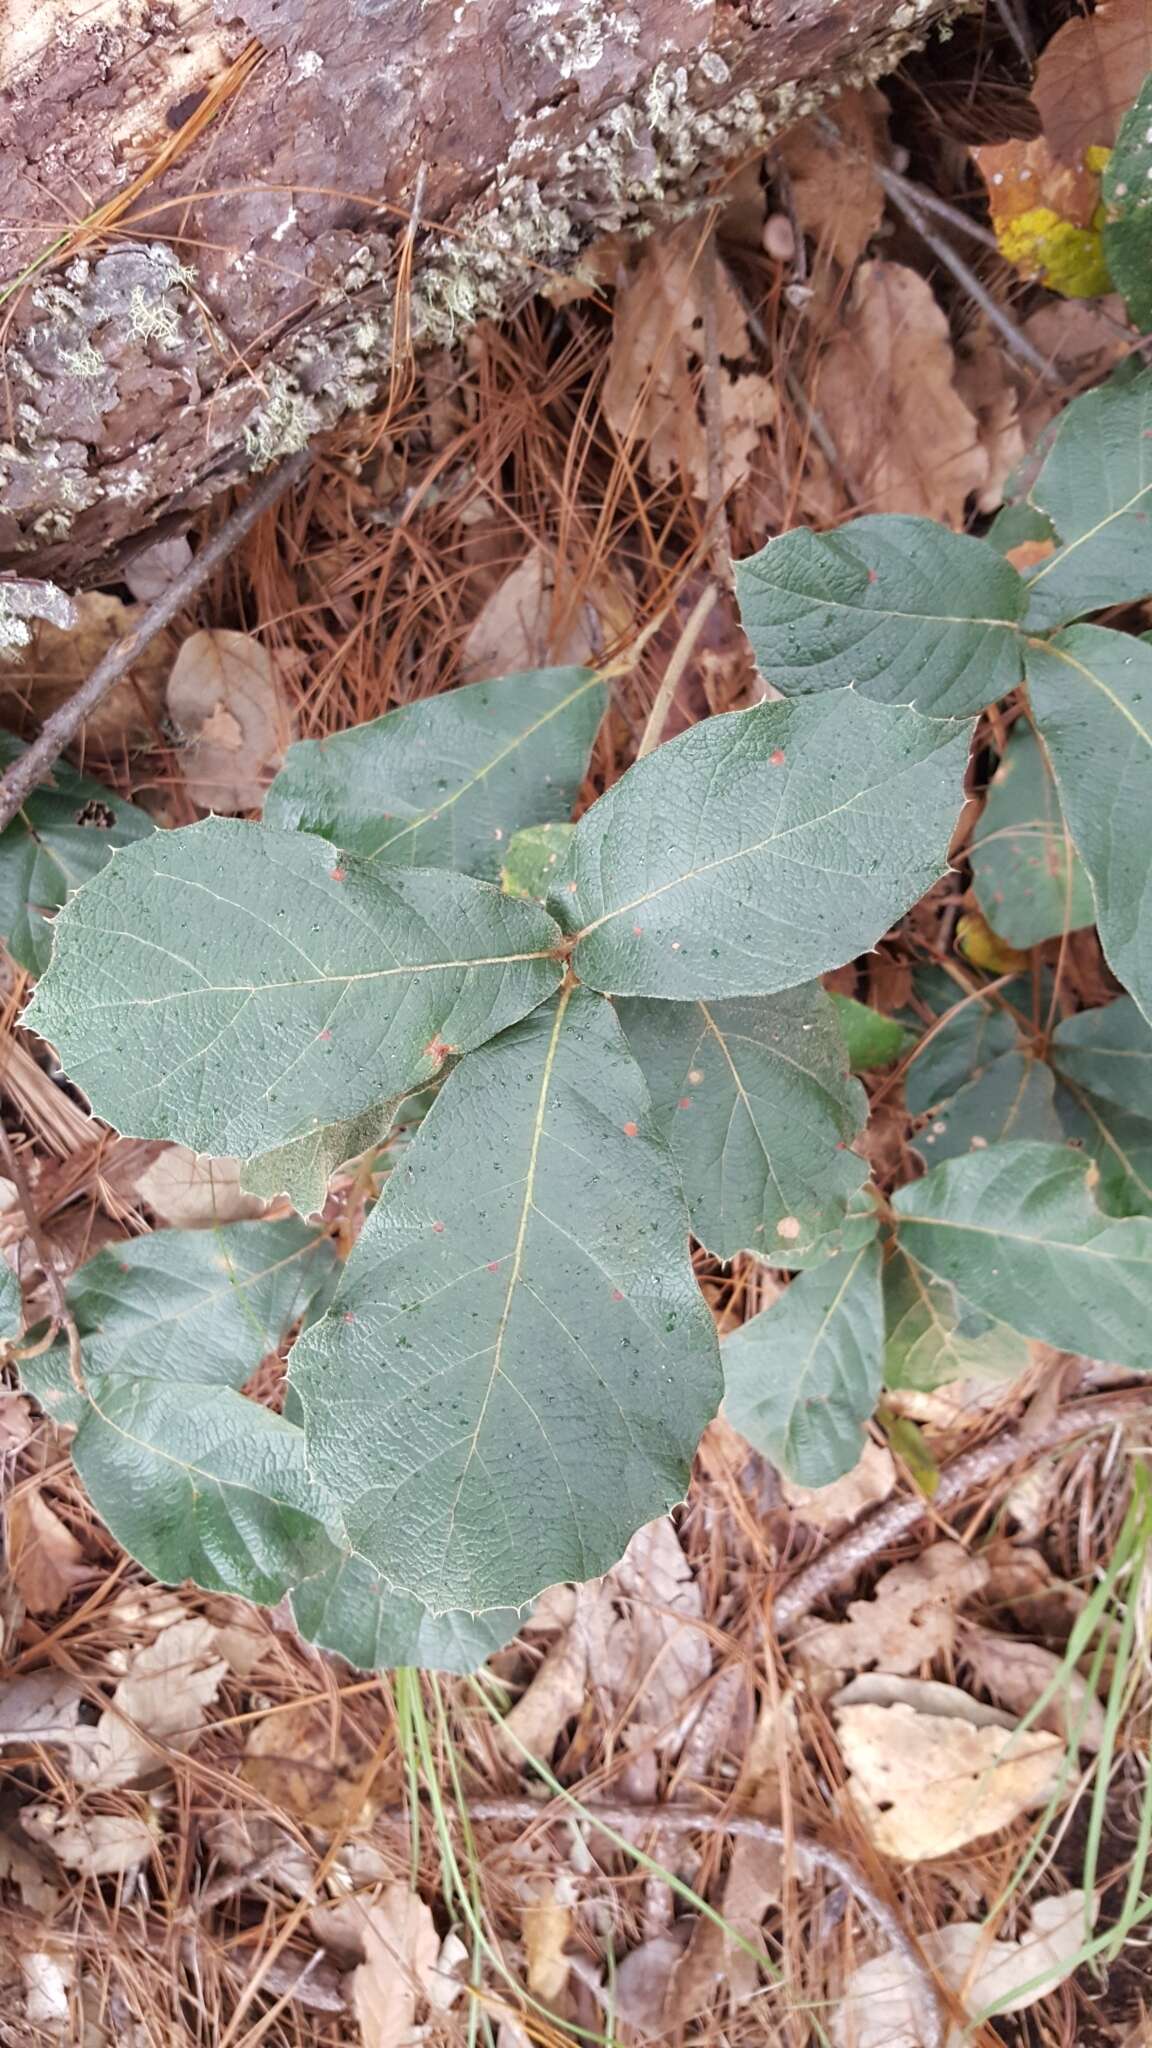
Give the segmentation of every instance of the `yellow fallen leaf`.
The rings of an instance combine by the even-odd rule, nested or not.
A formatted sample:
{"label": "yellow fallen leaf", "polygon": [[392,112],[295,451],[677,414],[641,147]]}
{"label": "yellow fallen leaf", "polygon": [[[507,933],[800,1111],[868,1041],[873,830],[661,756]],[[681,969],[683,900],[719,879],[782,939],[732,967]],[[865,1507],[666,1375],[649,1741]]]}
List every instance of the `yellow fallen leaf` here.
{"label": "yellow fallen leaf", "polygon": [[1111,282],[1102,249],[1101,230],[1103,223],[1099,174],[1102,164],[1098,155],[1074,166],[1056,160],[1044,135],[1035,138],[973,147],[971,154],[987,184],[991,221],[1002,253],[1024,278],[1038,278],[1050,289],[1070,298],[1095,297],[1109,291]]}
{"label": "yellow fallen leaf", "polygon": [[948,1685],[923,1686],[906,1679],[886,1681],[887,1704],[859,1694],[878,1691],[878,1680],[857,1681],[837,1697],[836,1722],[843,1757],[849,1772],[848,1795],[873,1845],[882,1854],[908,1863],[943,1857],[1003,1828],[1044,1803],[1058,1787],[1065,1751],[1058,1736],[1034,1728],[1021,1732],[1011,1721]]}
{"label": "yellow fallen leaf", "polygon": [[1028,952],[1012,947],[997,936],[979,913],[966,913],[959,918],[957,924],[957,945],[959,950],[970,963],[988,973],[999,974],[1021,971],[1029,967],[1031,957]]}

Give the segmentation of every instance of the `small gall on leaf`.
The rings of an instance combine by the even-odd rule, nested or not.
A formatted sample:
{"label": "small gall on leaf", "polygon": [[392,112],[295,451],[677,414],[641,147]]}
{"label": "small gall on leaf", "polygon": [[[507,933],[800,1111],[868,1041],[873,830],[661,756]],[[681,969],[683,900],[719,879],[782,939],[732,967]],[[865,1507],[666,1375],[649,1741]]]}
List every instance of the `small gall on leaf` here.
{"label": "small gall on leaf", "polygon": [[784,765],[786,758],[784,750],[778,747],[770,754],[769,759],[770,765],[777,766]]}
{"label": "small gall on leaf", "polygon": [[446,1226],[443,1220],[433,1220],[431,1227],[435,1234],[444,1234]]}
{"label": "small gall on leaf", "polygon": [[344,868],[338,866],[328,871],[330,879],[337,882],[345,881],[347,872]]}
{"label": "small gall on leaf", "polygon": [[699,1085],[705,1078],[703,1070],[697,1068],[693,1068],[688,1071],[687,1078],[690,1084],[695,1085]]}
{"label": "small gall on leaf", "polygon": [[633,1121],[625,1122],[622,1128],[625,1134],[630,1137],[635,1137],[638,1133],[638,1125]]}

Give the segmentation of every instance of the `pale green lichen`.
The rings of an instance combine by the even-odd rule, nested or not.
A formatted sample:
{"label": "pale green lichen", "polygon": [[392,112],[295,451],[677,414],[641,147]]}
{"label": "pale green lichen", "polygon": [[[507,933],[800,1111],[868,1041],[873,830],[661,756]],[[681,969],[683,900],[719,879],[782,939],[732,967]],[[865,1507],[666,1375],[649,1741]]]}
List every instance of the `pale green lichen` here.
{"label": "pale green lichen", "polygon": [[267,467],[275,460],[304,449],[324,422],[313,399],[300,390],[294,379],[279,368],[273,368],[264,379],[264,402],[245,429],[245,443],[252,468],[258,470]]}

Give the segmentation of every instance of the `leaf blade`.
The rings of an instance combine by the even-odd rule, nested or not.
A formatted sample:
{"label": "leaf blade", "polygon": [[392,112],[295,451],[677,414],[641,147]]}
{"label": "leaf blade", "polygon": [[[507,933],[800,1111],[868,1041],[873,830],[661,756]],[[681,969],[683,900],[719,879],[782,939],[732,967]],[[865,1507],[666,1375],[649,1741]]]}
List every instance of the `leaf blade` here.
{"label": "leaf blade", "polygon": [[831,1000],[817,985],[809,984],[774,998],[691,1005],[625,998],[616,1007],[624,1032],[647,1080],[655,1115],[681,1171],[694,1236],[716,1256],[727,1259],[749,1249],[781,1266],[802,1265],[835,1246],[852,1197],[868,1177],[866,1162],[847,1148],[867,1119],[867,1101],[861,1086],[848,1077]]}
{"label": "leaf blade", "polygon": [[367,1224],[329,1313],[296,1343],[290,1365],[316,1474],[338,1496],[350,1543],[396,1587],[412,1593],[435,1612],[521,1604],[546,1584],[601,1571],[620,1554],[633,1530],[681,1495],[694,1442],[719,1397],[715,1334],[687,1262],[687,1218],[673,1166],[651,1123],[643,1083],[608,1005],[577,988],[492,1042],[452,1073]]}
{"label": "leaf blade", "polygon": [[1152,646],[1134,637],[1091,626],[1073,626],[1047,642],[1029,642],[1026,663],[1029,689],[1036,719],[1054,771],[1064,812],[1091,884],[1100,939],[1110,966],[1148,1017],[1152,1015],[1152,846],[1146,826],[1152,803]]}
{"label": "leaf blade", "polygon": [[1025,949],[1093,923],[1095,912],[1090,885],[1066,828],[1053,778],[1040,744],[1025,724],[1015,726],[989,788],[986,804],[973,833],[970,856],[974,889],[980,909],[992,930],[1010,946]]}
{"label": "leaf blade", "polygon": [[[1013,566],[984,542],[952,533],[932,520],[903,516],[865,516],[824,535],[797,529],[769,542],[759,554],[735,566],[742,621],[764,675],[787,695],[852,686],[878,703],[914,706],[923,713],[946,718],[971,715],[1012,688],[1020,679],[1020,651],[1016,627],[1025,610],[1025,589]],[[941,591],[947,592],[947,611],[941,607]]]}
{"label": "leaf blade", "polygon": [[297,743],[267,795],[265,822],[278,828],[314,832],[356,855],[379,863],[450,867],[494,879],[510,837],[521,828],[568,817],[606,702],[607,686],[585,667],[563,667],[528,671],[470,685],[395,710],[374,721],[322,740]]}
{"label": "leaf blade", "polygon": [[[908,711],[868,704],[852,690],[791,702],[774,702],[705,720],[640,761],[580,820],[569,852],[566,883],[550,905],[576,937],[572,968],[584,982],[607,993],[686,1000],[772,994],[816,977],[868,948],[944,871],[969,736]],[[896,836],[891,827],[893,804],[907,805],[908,827]]]}
{"label": "leaf blade", "polygon": [[1152,1300],[1152,1221],[1138,1217],[1114,1222],[1090,1200],[1090,1164],[1066,1147],[1021,1142],[949,1161],[894,1195],[901,1246],[927,1271],[953,1286],[963,1300],[1030,1337],[1085,1356],[1105,1356],[1111,1362],[1144,1371],[1152,1362],[1147,1329]]}
{"label": "leaf blade", "polygon": [[780,1298],[724,1340],[725,1412],[731,1424],[796,1483],[816,1487],[828,1484],[852,1468],[861,1453],[864,1424],[871,1414],[882,1383],[883,1327],[880,1248],[874,1233],[870,1243],[842,1253],[792,1282]]}
{"label": "leaf blade", "polygon": [[[74,771],[66,762],[56,762],[49,777],[35,788],[0,838],[0,933],[15,961],[35,974],[45,971],[52,951],[52,914],[60,909],[73,891],[97,874],[114,851],[151,835],[155,828],[147,814],[99,783]],[[24,747],[9,735],[0,732],[0,767],[8,767],[24,753]]]}
{"label": "leaf blade", "polygon": [[459,1611],[433,1615],[411,1595],[395,1592],[367,1562],[349,1552],[339,1553],[323,1570],[301,1581],[292,1591],[292,1609],[297,1628],[307,1641],[338,1655],[357,1668],[371,1670],[406,1667],[469,1675],[516,1634],[519,1618],[517,1609],[502,1608],[475,1615]]}
{"label": "leaf blade", "polygon": [[1063,545],[1023,576],[1030,597],[1025,630],[1046,631],[1107,606],[1144,597],[1150,588],[1148,518],[1152,505],[1152,372],[1128,380],[1108,382],[1074,401],[1060,417],[1027,496],[1028,505],[1049,518]]}
{"label": "leaf blade", "polygon": [[[247,1158],[354,1116],[436,1074],[448,1050],[468,1050],[545,999],[560,982],[555,925],[538,906],[512,902],[489,885],[439,870],[397,868],[380,875],[310,835],[274,833],[242,821],[214,818],[127,850],[61,912],[54,960],[27,1013],[105,1120],[134,1135],[176,1138],[198,1151]],[[165,942],[180,933],[180,951]]]}

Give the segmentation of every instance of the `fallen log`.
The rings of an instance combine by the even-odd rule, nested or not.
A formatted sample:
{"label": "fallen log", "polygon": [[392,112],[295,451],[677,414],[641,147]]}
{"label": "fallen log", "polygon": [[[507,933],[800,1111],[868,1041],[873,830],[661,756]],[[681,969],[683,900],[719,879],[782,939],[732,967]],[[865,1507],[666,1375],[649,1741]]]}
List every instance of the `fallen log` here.
{"label": "fallen log", "polygon": [[701,198],[724,165],[753,155],[830,93],[886,73],[955,3],[948,0],[641,0],[242,0],[10,0],[0,103],[0,406],[0,565],[74,584],[103,570],[138,538],[173,529],[216,492],[298,449],[347,411],[379,402],[400,354],[447,343],[557,271],[571,271],[595,236],[644,226]]}

